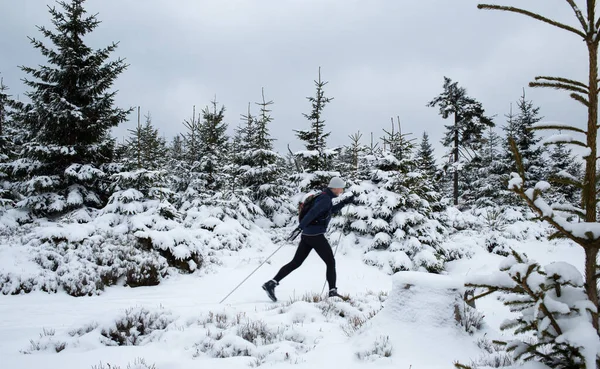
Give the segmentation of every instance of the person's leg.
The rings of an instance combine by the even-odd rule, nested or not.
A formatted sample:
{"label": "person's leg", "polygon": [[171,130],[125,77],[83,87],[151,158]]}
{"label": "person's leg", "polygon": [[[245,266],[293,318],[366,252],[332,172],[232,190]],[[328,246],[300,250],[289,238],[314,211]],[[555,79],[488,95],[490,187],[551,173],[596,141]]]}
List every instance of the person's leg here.
{"label": "person's leg", "polygon": [[318,235],[320,236],[315,236],[311,243],[313,247],[317,253],[326,264],[327,267],[326,276],[330,291],[331,290],[336,288],[336,278],[335,259],[331,248],[327,240],[324,235]]}
{"label": "person's leg", "polygon": [[300,243],[292,260],[287,264],[282,267],[273,279],[278,283],[284,278],[297,268],[305,261],[309,254],[312,248],[305,240],[305,236],[300,236],[302,237]]}

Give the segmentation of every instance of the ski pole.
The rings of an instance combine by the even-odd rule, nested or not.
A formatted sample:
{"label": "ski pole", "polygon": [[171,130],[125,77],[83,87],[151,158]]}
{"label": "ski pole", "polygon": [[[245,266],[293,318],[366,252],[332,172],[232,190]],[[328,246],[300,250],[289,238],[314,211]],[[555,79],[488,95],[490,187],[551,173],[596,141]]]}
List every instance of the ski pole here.
{"label": "ski pole", "polygon": [[[334,259],[337,252],[343,233],[344,232],[340,231],[340,235],[338,239],[334,253]],[[323,285],[321,294],[323,294],[327,281],[327,279],[326,278]],[[344,217],[344,224],[347,219],[347,216],[349,211],[347,208]]]}
{"label": "ski pole", "polygon": [[222,303],[236,290],[261,267],[277,252],[286,244],[283,244],[278,248],[270,255],[249,275],[239,284],[226,296],[218,303],[220,304]]}

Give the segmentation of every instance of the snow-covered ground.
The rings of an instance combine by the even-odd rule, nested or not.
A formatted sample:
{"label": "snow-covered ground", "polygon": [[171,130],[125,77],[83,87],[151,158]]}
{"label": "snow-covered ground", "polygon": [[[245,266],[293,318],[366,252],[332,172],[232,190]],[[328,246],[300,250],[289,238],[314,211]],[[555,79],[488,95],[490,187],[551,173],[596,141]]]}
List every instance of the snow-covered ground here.
{"label": "snow-covered ground", "polygon": [[[218,303],[280,245],[268,244],[261,249],[243,249],[224,258],[222,266],[214,266],[208,273],[172,277],[155,287],[111,287],[99,296],[74,298],[62,293],[50,294],[39,292],[15,296],[0,295],[0,367],[8,369],[45,368],[77,369],[88,368],[145,368],[138,359],[158,369],[269,367],[280,368],[293,364],[299,368],[450,368],[455,360],[467,364],[485,353],[476,343],[480,339],[499,336],[499,324],[511,314],[493,295],[477,301],[477,307],[485,316],[483,329],[471,336],[455,323],[452,288],[462,285],[465,275],[489,273],[496,270],[503,257],[489,253],[480,246],[481,240],[467,233],[458,233],[447,242],[455,247],[457,243],[471,251],[472,257],[451,262],[447,265],[448,275],[434,275],[415,272],[402,272],[392,276],[362,262],[362,250],[344,246],[336,255],[339,291],[351,295],[351,302],[319,299],[325,278],[325,265],[313,252],[302,267],[283,280],[276,290],[280,302],[272,303],[259,286],[278,272],[278,268],[291,259],[296,245],[286,245],[223,303]],[[514,242],[513,246],[544,265],[557,260],[569,262],[581,269],[584,259],[582,250],[565,241],[531,241]],[[127,327],[125,336],[114,333],[119,321],[126,325],[127,317],[132,321],[145,321],[146,330]],[[118,346],[117,341],[133,345]]]}

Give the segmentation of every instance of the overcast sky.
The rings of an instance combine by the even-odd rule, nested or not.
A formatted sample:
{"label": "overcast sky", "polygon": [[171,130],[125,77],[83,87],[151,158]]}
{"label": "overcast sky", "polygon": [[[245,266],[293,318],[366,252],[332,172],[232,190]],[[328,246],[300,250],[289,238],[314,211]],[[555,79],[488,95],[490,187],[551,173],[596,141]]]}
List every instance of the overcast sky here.
{"label": "overcast sky", "polygon": [[[536,75],[557,75],[586,81],[587,50],[578,36],[516,14],[478,10],[474,0],[87,0],[88,13],[97,13],[102,23],[87,40],[91,47],[100,49],[112,41],[121,42],[113,56],[125,58],[130,67],[116,80],[117,104],[122,107],[140,106],[143,113],[150,111],[154,123],[168,139],[184,131],[183,121],[191,117],[194,104],[198,112],[215,97],[226,107],[226,120],[232,131],[251,102],[259,102],[263,86],[267,99],[274,100],[271,130],[277,150],[284,153],[288,143],[295,151],[303,148],[292,129],[308,129],[309,123],[302,114],[311,111],[307,96],[314,95],[319,65],[326,82],[325,95],[335,99],[325,108],[326,129],[331,131],[329,146],[349,144],[348,134],[364,132],[364,144],[372,132],[379,138],[390,125],[390,117],[399,116],[405,131],[420,139],[423,132],[428,132],[439,156],[443,154],[440,142],[446,123],[436,109],[425,107],[428,102],[441,92],[444,75],[459,82],[471,96],[481,101],[489,115],[496,115],[496,126],[503,126],[511,102],[516,102],[529,81]],[[21,79],[26,76],[17,66],[35,66],[46,61],[31,45],[27,37],[42,38],[35,25],[51,25],[47,5],[57,5],[50,0],[0,0],[0,73],[13,96],[25,92]],[[527,97],[540,107],[545,120],[571,123],[583,127],[587,111],[563,92],[526,88]],[[579,26],[566,0],[513,0],[495,2],[534,10],[568,24]],[[130,120],[113,131],[120,140],[136,125],[137,115],[132,113]]]}

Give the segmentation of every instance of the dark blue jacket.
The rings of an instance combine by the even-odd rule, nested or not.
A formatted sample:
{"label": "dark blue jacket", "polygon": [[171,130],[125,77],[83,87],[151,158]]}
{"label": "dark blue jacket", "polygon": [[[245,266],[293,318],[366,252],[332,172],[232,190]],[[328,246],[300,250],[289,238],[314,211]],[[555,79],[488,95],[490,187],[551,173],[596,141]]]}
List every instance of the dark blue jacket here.
{"label": "dark blue jacket", "polygon": [[300,222],[299,227],[304,235],[317,235],[326,233],[327,228],[333,214],[339,212],[347,204],[343,201],[342,201],[334,206],[332,203],[332,198],[337,197],[329,188],[325,188],[320,196],[317,197],[312,207]]}

